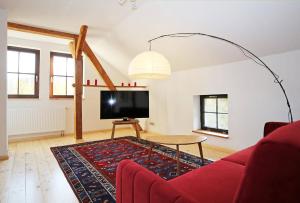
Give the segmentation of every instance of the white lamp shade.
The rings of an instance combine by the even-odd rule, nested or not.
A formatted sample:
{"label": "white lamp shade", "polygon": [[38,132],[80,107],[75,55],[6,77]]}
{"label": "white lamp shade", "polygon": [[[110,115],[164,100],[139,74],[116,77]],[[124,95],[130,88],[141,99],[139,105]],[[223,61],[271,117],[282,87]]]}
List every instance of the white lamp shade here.
{"label": "white lamp shade", "polygon": [[171,68],[170,64],[166,58],[161,54],[157,52],[153,51],[147,51],[137,55],[131,62],[129,66],[128,73],[130,77],[140,79],[162,79],[167,77],[170,76],[171,72]]}

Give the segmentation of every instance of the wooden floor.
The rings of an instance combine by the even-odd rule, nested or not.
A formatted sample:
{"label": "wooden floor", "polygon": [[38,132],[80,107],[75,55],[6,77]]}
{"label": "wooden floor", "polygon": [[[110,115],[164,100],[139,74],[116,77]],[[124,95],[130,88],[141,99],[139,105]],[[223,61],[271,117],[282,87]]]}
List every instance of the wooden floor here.
{"label": "wooden floor", "polygon": [[[0,203],[4,203],[8,202],[13,203],[20,203],[24,202],[31,203],[40,203],[44,202],[59,203],[69,203],[78,202],[76,197],[71,189],[49,147],[64,145],[110,138],[110,131],[105,131],[101,132],[84,134],[84,140],[76,141],[72,135],[61,137],[44,138],[37,140],[25,141],[10,143],[9,146],[9,160],[4,161],[0,161]],[[210,146],[204,144],[203,149],[204,153],[204,157],[216,160],[227,155],[232,152],[232,151]],[[180,150],[199,156],[199,153],[197,145],[191,145],[187,146],[183,146]],[[116,137],[127,135],[132,135],[135,133],[130,129],[120,129],[116,131]],[[142,138],[149,135],[154,135],[149,133],[141,133]]]}

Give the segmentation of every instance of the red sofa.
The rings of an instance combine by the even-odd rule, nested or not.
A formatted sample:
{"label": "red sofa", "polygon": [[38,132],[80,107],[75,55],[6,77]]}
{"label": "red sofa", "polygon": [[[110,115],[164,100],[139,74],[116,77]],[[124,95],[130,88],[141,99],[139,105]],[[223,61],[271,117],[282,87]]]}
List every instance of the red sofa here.
{"label": "red sofa", "polygon": [[255,145],[233,154],[211,164],[192,171],[169,181],[164,180],[158,176],[130,160],[124,160],[118,165],[116,186],[117,188],[117,203],[223,203],[300,203],[300,120],[291,124],[281,123],[266,123],[264,133],[271,133],[261,140]]}

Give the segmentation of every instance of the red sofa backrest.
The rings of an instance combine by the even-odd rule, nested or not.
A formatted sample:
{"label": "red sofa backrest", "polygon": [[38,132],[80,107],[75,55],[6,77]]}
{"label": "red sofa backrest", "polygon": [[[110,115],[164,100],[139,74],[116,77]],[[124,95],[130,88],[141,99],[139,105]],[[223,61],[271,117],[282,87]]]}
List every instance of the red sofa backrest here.
{"label": "red sofa backrest", "polygon": [[264,131],[264,137],[266,136],[278,128],[289,124],[290,123],[284,122],[267,122],[266,124],[265,122]]}
{"label": "red sofa backrest", "polygon": [[300,121],[298,121],[280,128],[276,130],[260,141],[255,149],[246,166],[245,173],[235,197],[235,203],[300,203]]}

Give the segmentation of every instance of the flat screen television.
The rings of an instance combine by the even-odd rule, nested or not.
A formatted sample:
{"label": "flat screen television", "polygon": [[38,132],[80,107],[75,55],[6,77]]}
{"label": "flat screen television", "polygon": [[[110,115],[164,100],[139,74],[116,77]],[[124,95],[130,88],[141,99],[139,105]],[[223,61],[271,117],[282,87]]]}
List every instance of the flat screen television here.
{"label": "flat screen television", "polygon": [[108,119],[129,118],[149,118],[149,91],[100,91],[100,119]]}

